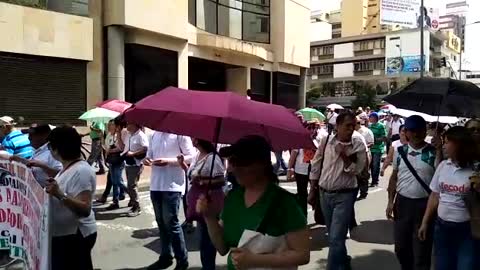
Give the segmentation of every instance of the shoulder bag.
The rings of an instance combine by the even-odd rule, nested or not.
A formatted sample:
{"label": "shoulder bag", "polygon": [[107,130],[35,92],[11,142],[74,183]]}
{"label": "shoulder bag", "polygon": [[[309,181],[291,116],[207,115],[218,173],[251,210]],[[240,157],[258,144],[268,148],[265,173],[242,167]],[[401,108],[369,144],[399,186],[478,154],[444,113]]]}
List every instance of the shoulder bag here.
{"label": "shoulder bag", "polygon": [[[314,213],[314,217],[315,223],[320,225],[324,225],[326,224],[324,216],[322,210],[321,206],[319,189],[317,188],[315,191],[315,205],[313,205]],[[331,134],[331,132],[329,132],[322,150],[322,159],[320,167],[320,177],[322,176],[322,172],[324,164],[326,148],[330,138]],[[309,167],[309,172],[311,168],[311,164]]]}
{"label": "shoulder bag", "polygon": [[407,154],[403,146],[401,146],[397,148],[399,154],[407,167],[412,174],[425,191],[430,195],[432,191],[431,190],[429,186],[424,182],[413,167],[409,161],[407,157]]}

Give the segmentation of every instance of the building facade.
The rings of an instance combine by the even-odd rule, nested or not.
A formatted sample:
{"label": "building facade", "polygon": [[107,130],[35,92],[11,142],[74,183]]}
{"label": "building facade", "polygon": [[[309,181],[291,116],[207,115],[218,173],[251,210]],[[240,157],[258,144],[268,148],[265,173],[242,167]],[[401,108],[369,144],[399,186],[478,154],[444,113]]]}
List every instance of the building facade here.
{"label": "building facade", "polygon": [[[0,86],[0,93],[8,92],[10,96],[0,102],[1,113],[24,117],[27,121],[72,122],[84,111],[105,99],[114,98],[135,102],[168,86],[176,86],[187,89],[217,91],[234,91],[243,95],[250,88],[255,100],[280,104],[293,108],[301,107],[304,103],[305,73],[309,66],[310,38],[310,9],[308,0],[141,0],[104,0],[100,1],[72,0],[62,1],[58,0],[36,1],[45,3],[45,10],[4,3],[0,2],[0,19],[9,22],[0,26],[7,34],[7,42],[0,42],[0,70],[3,61],[11,82],[9,86]],[[40,77],[35,80],[21,78],[11,67],[19,64],[21,58],[29,68],[32,59],[41,63],[30,69]],[[68,14],[75,10],[81,16]],[[24,91],[19,98],[15,92]],[[58,12],[47,11],[51,8]]]}
{"label": "building facade", "polygon": [[69,122],[74,121],[84,111],[89,100],[93,98],[87,91],[92,70],[89,64],[94,60],[93,39],[93,19],[88,17],[88,7],[84,1],[47,1],[31,1],[21,1],[32,7],[9,4],[0,1],[0,31],[2,35],[0,45],[0,72],[2,79],[0,87],[0,115],[11,115],[17,118],[21,116],[28,122],[43,120],[50,123]]}
{"label": "building facade", "polygon": [[[311,67],[309,71],[309,89],[317,88],[321,90],[321,97],[311,105],[324,106],[334,102],[348,107],[356,96],[356,91],[367,86],[374,88],[379,98],[409,82],[419,77],[420,66],[420,34],[418,29],[405,30],[353,36],[311,43]],[[459,53],[448,47],[448,37],[440,32],[433,33],[426,30],[424,42],[426,50],[431,49],[425,55],[425,64],[426,76],[443,77],[455,77],[459,61]],[[442,61],[445,57],[447,66],[443,68]]]}

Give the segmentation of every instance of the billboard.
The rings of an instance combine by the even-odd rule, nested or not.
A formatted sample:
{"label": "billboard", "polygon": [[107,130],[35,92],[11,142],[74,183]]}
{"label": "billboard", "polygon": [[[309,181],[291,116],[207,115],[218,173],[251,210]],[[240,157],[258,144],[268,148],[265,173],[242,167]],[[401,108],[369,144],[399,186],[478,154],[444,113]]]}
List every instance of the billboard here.
{"label": "billboard", "polygon": [[382,0],[380,10],[380,23],[388,25],[400,26],[409,28],[413,28],[417,27],[417,16],[419,12],[421,4],[421,0]]}
{"label": "billboard", "polygon": [[461,51],[461,39],[452,32],[454,31],[448,31],[448,42],[447,44],[448,48],[449,48],[458,53],[462,52]]}
{"label": "billboard", "polygon": [[389,75],[395,75],[420,72],[421,67],[420,63],[420,55],[415,55],[413,56],[406,56],[390,57],[386,59],[386,74]]}
{"label": "billboard", "polygon": [[[416,28],[421,26],[421,0],[381,0],[380,17],[380,23],[382,24],[398,26],[409,28]],[[439,29],[439,9],[436,2],[434,0],[430,1],[425,1],[423,10],[424,14],[424,26],[429,28],[435,31]]]}

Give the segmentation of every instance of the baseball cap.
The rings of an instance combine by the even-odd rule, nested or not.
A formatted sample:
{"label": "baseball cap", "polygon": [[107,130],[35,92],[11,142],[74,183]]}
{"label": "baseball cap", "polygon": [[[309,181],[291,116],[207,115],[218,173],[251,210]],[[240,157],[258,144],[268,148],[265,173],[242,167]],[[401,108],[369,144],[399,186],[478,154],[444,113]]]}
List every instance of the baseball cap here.
{"label": "baseball cap", "polygon": [[230,162],[238,164],[247,165],[257,162],[271,163],[271,153],[272,149],[270,145],[263,137],[255,135],[250,135],[240,139],[235,143],[230,146],[222,148],[219,152],[220,156],[225,158],[229,158]]}
{"label": "baseball cap", "polygon": [[9,116],[2,116],[4,117],[0,117],[0,125],[7,126],[12,126],[16,125],[16,124],[13,118]]}
{"label": "baseball cap", "polygon": [[28,128],[26,129],[22,129],[21,132],[25,134],[48,134],[56,127],[46,124],[35,124],[37,123],[33,124]]}
{"label": "baseball cap", "polygon": [[418,115],[413,115],[405,119],[405,129],[410,130],[421,130],[426,129],[427,125],[427,124],[424,118]]}
{"label": "baseball cap", "polygon": [[374,117],[378,119],[379,117],[378,113],[376,112],[372,112],[371,114],[370,112],[369,118],[372,117]]}

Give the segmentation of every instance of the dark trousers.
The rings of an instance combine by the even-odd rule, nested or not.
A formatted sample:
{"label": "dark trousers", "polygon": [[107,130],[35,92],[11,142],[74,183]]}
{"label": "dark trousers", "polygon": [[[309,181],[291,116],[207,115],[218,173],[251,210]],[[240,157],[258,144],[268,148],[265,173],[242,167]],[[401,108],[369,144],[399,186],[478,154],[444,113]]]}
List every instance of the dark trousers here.
{"label": "dark trousers", "polygon": [[369,179],[361,179],[357,177],[358,181],[358,185],[360,196],[362,196],[366,197],[368,195],[368,191],[369,187],[368,185]]}
{"label": "dark trousers", "polygon": [[198,226],[200,231],[200,256],[203,270],[215,270],[216,266],[216,257],[217,251],[211,240],[209,235],[208,230],[206,223],[202,220],[198,222]]}
{"label": "dark trousers", "polygon": [[283,151],[278,151],[280,152],[275,152],[276,162],[274,166],[274,172],[277,173],[279,172],[280,168],[284,171],[288,170],[285,162],[283,158]]}
{"label": "dark trousers", "polygon": [[91,151],[90,155],[87,160],[87,162],[91,165],[96,162],[98,163],[100,173],[105,171],[104,164],[103,152],[102,143],[100,139],[93,139],[91,143]]}
{"label": "dark trousers", "polygon": [[78,230],[77,234],[57,237],[52,237],[51,270],[63,270],[67,269],[72,270],[93,270],[93,265],[91,257],[91,251],[95,244],[97,236],[97,232],[86,237],[84,237]]}
{"label": "dark trousers", "polygon": [[183,231],[179,222],[178,216],[182,194],[178,192],[151,191],[150,193],[156,220],[159,230],[160,240],[162,248],[160,258],[163,260],[172,260],[172,249],[178,264],[179,263],[184,263],[188,261],[188,256]]}
{"label": "dark trousers", "polygon": [[379,183],[379,179],[381,162],[382,153],[371,153],[372,157],[372,160],[370,165],[371,170],[372,184],[376,185]]}
{"label": "dark trousers", "polygon": [[433,237],[433,226],[428,231],[427,239],[425,241],[421,241],[418,237],[418,230],[421,224],[427,206],[428,198],[412,199],[397,194],[395,205],[394,214],[395,219],[394,224],[395,252],[398,260],[399,260],[402,270],[430,270],[431,264]]}
{"label": "dark trousers", "polygon": [[308,192],[309,176],[307,175],[299,174],[295,173],[295,177],[297,188],[297,196],[298,202],[302,209],[305,215],[306,217],[307,215],[308,201]]}

